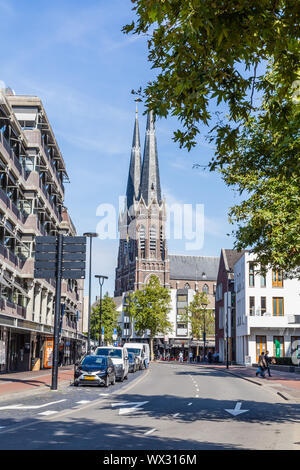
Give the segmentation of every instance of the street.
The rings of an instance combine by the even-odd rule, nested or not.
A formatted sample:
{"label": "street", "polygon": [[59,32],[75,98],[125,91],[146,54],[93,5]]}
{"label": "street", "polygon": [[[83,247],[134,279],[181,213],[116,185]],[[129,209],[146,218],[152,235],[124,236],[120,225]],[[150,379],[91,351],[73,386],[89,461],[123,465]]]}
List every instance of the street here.
{"label": "street", "polygon": [[298,401],[285,400],[270,389],[228,374],[223,370],[204,365],[171,363],[152,363],[148,370],[129,375],[129,380],[107,388],[78,387],[68,386],[62,391],[45,393],[23,398],[17,397],[0,403],[0,449],[22,449],[44,450],[48,449],[125,450],[154,450],[254,449],[271,450],[275,449],[298,450],[300,446],[300,405]]}

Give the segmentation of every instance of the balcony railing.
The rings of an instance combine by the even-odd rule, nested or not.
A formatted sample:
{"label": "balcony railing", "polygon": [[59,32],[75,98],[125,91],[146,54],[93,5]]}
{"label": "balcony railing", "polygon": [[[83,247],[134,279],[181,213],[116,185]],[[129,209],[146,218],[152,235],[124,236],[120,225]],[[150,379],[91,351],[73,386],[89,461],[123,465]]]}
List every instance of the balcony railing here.
{"label": "balcony railing", "polygon": [[264,309],[259,309],[253,310],[255,309],[250,309],[249,312],[249,316],[263,316],[267,317],[272,316],[271,312],[269,312]]}
{"label": "balcony railing", "polygon": [[15,153],[11,147],[10,147],[9,143],[2,133],[1,131],[0,133],[0,140],[10,157],[13,162],[14,165],[22,176],[24,177],[24,170]]}

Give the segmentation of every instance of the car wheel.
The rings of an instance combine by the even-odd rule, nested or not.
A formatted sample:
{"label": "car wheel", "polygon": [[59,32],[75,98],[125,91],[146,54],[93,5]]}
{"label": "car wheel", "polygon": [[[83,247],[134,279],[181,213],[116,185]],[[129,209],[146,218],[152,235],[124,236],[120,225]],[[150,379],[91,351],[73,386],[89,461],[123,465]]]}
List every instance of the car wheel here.
{"label": "car wheel", "polygon": [[104,386],[107,387],[109,387],[110,383],[108,374],[106,377]]}

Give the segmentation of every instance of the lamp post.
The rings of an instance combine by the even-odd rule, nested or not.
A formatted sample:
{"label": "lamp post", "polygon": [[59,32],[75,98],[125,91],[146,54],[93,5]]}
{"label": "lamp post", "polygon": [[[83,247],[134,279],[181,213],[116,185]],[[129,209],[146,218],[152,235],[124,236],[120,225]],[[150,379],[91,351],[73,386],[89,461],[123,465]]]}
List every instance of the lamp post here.
{"label": "lamp post", "polygon": [[201,301],[201,305],[204,310],[204,324],[203,335],[204,349],[204,353],[203,362],[205,361],[206,345],[206,327],[205,323],[206,317],[206,310],[208,303],[203,301],[202,303]]}
{"label": "lamp post", "polygon": [[89,232],[87,232],[82,235],[90,239],[90,251],[89,272],[89,295],[88,316],[88,337],[87,354],[90,354],[91,331],[91,274],[92,254],[92,238],[94,238],[98,237],[98,233]]}
{"label": "lamp post", "polygon": [[104,283],[104,280],[109,278],[107,276],[99,275],[95,275],[96,278],[98,278],[100,287],[100,305],[99,316],[100,320],[99,325],[99,346],[103,345],[102,344],[101,336],[102,332],[101,326],[102,324],[102,287]]}

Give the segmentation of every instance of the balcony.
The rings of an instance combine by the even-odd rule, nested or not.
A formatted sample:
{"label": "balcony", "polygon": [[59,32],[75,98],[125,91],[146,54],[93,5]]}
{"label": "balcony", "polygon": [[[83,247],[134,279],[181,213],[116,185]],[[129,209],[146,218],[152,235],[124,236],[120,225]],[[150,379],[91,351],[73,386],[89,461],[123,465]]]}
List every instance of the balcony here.
{"label": "balcony", "polygon": [[21,164],[18,159],[13,150],[10,146],[9,143],[2,133],[1,131],[0,133],[0,141],[11,159],[14,166],[22,177],[24,178],[24,170]]}

